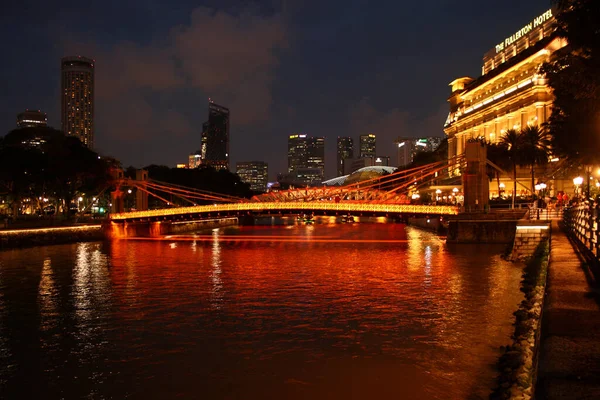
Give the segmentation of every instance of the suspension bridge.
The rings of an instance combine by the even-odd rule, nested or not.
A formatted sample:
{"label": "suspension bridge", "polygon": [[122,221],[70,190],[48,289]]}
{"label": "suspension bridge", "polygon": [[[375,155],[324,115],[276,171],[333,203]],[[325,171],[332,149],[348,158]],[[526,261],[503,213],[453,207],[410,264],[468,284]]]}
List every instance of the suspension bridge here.
{"label": "suspension bridge", "polygon": [[[129,179],[118,176],[112,184],[117,188],[111,194],[113,206],[109,221],[112,228],[118,232],[115,236],[132,236],[128,231],[135,226],[143,226],[146,233],[151,235],[169,233],[169,226],[193,223],[198,221],[231,218],[245,219],[268,215],[279,215],[396,217],[423,216],[438,217],[458,214],[460,208],[456,205],[430,205],[418,204],[410,195],[427,188],[442,176],[448,176],[449,161],[440,161],[416,168],[402,170],[343,186],[299,188],[271,192],[255,196],[250,199],[221,194],[153,180],[146,176],[136,177],[142,179]],[[124,188],[136,189],[136,210],[126,212],[123,206]],[[161,208],[147,209],[149,196],[162,204]],[[465,160],[457,159],[451,164],[454,168]],[[133,229],[135,236],[139,230]]]}

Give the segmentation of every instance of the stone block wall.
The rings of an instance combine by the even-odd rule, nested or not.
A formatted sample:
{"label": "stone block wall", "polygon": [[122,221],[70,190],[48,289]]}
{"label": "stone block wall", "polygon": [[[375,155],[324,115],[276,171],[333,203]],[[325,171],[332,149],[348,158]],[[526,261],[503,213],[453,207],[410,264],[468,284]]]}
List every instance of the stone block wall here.
{"label": "stone block wall", "polygon": [[524,260],[532,256],[541,242],[549,239],[551,232],[549,223],[544,223],[537,221],[523,221],[517,224],[511,259],[516,260]]}

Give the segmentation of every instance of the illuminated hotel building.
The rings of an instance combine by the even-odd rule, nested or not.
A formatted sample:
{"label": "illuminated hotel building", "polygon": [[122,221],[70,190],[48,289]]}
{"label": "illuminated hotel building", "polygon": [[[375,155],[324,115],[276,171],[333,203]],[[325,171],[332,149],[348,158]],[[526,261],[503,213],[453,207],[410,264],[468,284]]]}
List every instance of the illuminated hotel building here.
{"label": "illuminated hotel building", "polygon": [[201,146],[202,163],[208,165],[212,166],[217,169],[229,169],[229,144],[230,122],[230,112],[228,108],[216,104],[209,100],[209,110],[208,121],[203,124],[203,128]]}
{"label": "illuminated hotel building", "polygon": [[345,160],[352,160],[354,156],[353,139],[350,137],[337,137],[337,176],[340,176],[344,175],[344,164]]}
{"label": "illuminated hotel building", "polygon": [[94,148],[94,60],[84,57],[78,56],[76,57],[66,57],[61,60],[61,71],[62,75],[61,84],[61,102],[62,110],[61,114],[62,130],[66,135],[78,137],[84,145],[90,148]]}
{"label": "illuminated hotel building", "polygon": [[550,58],[551,54],[565,46],[566,42],[555,34],[556,27],[553,10],[549,10],[535,18],[522,28],[491,49],[483,58],[482,76],[475,79],[468,77],[458,78],[451,83],[452,92],[449,99],[450,113],[444,127],[448,140],[448,158],[463,154],[466,142],[472,138],[482,138],[493,143],[498,142],[508,129],[521,129],[529,125],[541,125],[550,117],[553,95],[546,78],[540,72],[540,66]]}
{"label": "illuminated hotel building", "polygon": [[376,134],[369,134],[367,135],[361,135],[359,138],[359,158],[371,158],[376,157]]}
{"label": "illuminated hotel building", "polygon": [[250,189],[256,192],[267,192],[268,174],[268,164],[261,161],[251,161],[249,162],[237,162],[236,167],[236,172],[242,181],[250,185]]}
{"label": "illuminated hotel building", "polygon": [[47,127],[47,115],[39,110],[27,110],[22,112],[17,115],[17,128],[38,127]]}

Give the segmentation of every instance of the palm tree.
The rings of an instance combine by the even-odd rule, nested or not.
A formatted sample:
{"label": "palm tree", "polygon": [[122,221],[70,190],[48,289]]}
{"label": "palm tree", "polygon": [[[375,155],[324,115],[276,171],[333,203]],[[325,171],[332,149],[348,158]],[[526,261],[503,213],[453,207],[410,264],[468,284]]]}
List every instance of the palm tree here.
{"label": "palm tree", "polygon": [[547,130],[543,127],[536,125],[532,125],[526,127],[521,130],[521,144],[520,148],[521,158],[520,156],[521,165],[530,167],[531,177],[531,190],[535,197],[534,187],[535,181],[534,167],[537,165],[544,165],[548,162],[548,158],[550,153],[550,138]]}
{"label": "palm tree", "polygon": [[487,158],[491,163],[495,165],[494,167],[488,165],[487,170],[487,174],[491,182],[495,178],[497,181],[497,187],[500,188],[500,179],[501,171],[495,168],[498,167],[504,169],[510,168],[512,166],[508,164],[509,159],[506,145],[499,143],[495,143],[487,142]]}
{"label": "palm tree", "polygon": [[515,205],[515,201],[517,189],[517,166],[521,161],[521,133],[514,129],[508,129],[505,133],[500,139],[498,144],[505,147],[508,156],[513,170],[513,185],[512,208],[514,209]]}

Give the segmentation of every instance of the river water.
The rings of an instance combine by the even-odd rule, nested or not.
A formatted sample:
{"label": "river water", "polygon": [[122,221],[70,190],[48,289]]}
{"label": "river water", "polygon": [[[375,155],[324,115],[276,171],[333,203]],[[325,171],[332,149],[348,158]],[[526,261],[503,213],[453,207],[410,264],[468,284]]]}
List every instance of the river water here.
{"label": "river water", "polygon": [[486,399],[495,378],[494,365],[500,353],[499,346],[509,344],[514,312],[522,298],[519,289],[521,267],[501,260],[501,248],[463,245],[452,247],[433,234],[395,224],[326,224],[223,228],[194,235],[166,237],[160,240],[131,240],[108,243],[79,243],[0,252],[0,398],[79,398],[318,399]]}

